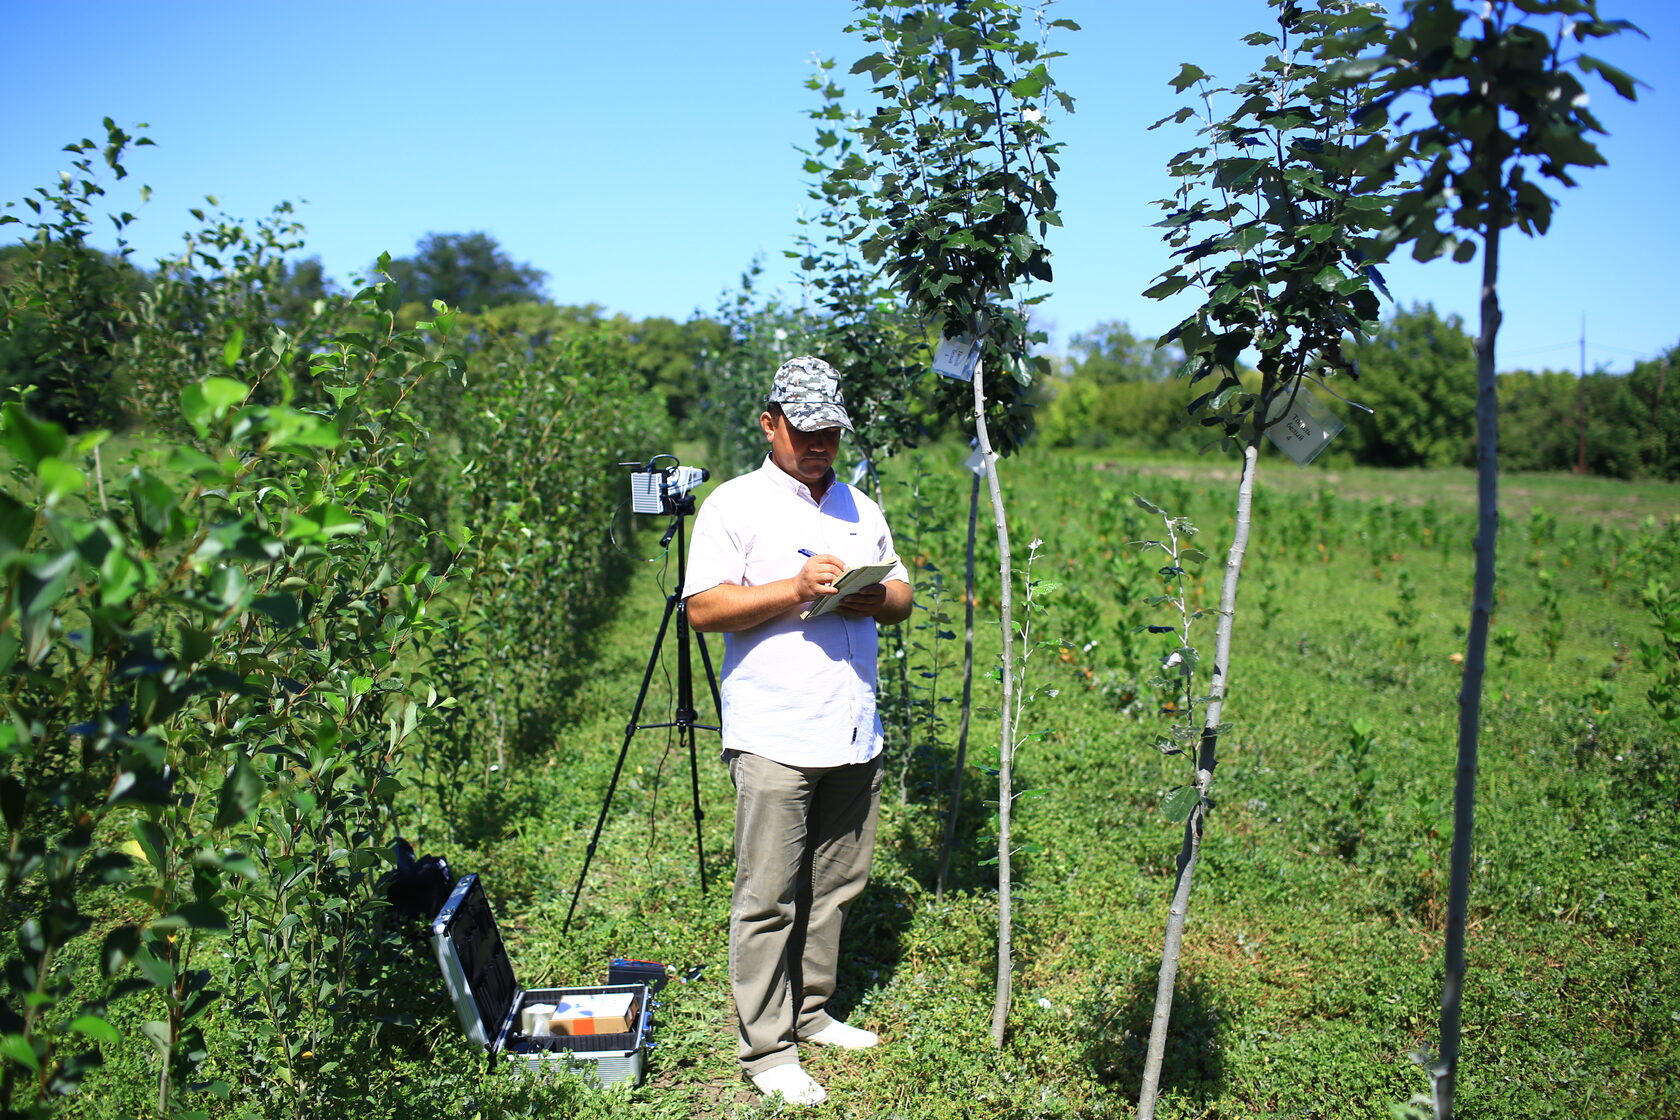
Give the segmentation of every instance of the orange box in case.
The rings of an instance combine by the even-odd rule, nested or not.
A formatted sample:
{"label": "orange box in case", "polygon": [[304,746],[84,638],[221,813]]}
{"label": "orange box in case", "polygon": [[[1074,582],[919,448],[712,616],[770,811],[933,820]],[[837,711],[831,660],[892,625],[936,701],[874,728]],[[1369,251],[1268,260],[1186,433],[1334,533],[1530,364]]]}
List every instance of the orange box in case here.
{"label": "orange box in case", "polygon": [[637,992],[620,990],[587,994],[569,995],[558,1004],[550,1022],[550,1029],[557,1034],[572,1036],[618,1034],[632,1030],[637,1018],[640,1000]]}

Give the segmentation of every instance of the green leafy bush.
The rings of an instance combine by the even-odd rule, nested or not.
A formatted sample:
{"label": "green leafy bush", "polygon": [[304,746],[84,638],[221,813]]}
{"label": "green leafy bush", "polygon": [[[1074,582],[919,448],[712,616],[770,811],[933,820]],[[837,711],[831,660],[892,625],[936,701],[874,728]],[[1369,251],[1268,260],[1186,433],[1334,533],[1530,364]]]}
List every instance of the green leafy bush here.
{"label": "green leafy bush", "polygon": [[[401,812],[407,829],[428,824],[419,785],[462,787],[461,761],[546,743],[578,644],[610,607],[619,569],[606,532],[626,482],[617,462],[665,443],[664,411],[635,405],[621,329],[569,332],[535,345],[524,336],[478,335],[452,350],[457,315],[438,303],[433,320],[401,330],[391,285],[299,303],[282,299],[301,232],[282,209],[257,227],[203,214],[182,258],[150,277],[98,354],[69,345],[85,279],[77,269],[48,267],[80,252],[99,187],[88,145],[14,262],[0,342],[55,340],[46,351],[67,385],[88,385],[107,411],[70,410],[79,436],[34,411],[61,398],[25,384],[0,409],[0,659],[7,717],[0,725],[0,809],[10,838],[0,869],[0,912],[16,935],[0,952],[6,996],[0,1015],[0,1109],[49,1116],[106,1057],[121,1064],[124,1108],[176,1116],[232,1107],[242,1114],[311,1116],[340,1094],[344,1048],[367,1038],[370,1011],[402,1007],[406,948],[386,925],[380,887]],[[120,441],[86,425],[105,414],[142,424]],[[107,166],[118,171],[128,137],[108,121]]]}

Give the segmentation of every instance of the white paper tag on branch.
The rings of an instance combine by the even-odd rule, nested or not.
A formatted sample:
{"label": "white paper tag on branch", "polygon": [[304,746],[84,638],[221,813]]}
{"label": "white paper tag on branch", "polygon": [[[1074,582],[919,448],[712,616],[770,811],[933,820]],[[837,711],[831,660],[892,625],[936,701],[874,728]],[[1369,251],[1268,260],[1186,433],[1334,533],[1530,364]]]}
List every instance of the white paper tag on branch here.
{"label": "white paper tag on branch", "polygon": [[934,371],[941,376],[965,382],[971,382],[980,356],[980,348],[971,337],[945,338],[936,352],[933,364]]}
{"label": "white paper tag on branch", "polygon": [[980,449],[976,447],[966,461],[965,466],[973,473],[983,478],[987,472],[987,461]]}
{"label": "white paper tag on branch", "polygon": [[1276,399],[1272,405],[1271,420],[1266,430],[1268,436],[1275,445],[1299,465],[1304,466],[1311,462],[1344,427],[1340,418],[1322,406],[1308,390],[1302,388],[1291,397],[1288,393]]}

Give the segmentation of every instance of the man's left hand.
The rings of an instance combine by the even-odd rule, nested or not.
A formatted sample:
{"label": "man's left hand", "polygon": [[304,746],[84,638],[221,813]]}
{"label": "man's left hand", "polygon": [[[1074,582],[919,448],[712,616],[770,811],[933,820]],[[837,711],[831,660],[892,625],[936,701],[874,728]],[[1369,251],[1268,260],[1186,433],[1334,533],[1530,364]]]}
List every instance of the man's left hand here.
{"label": "man's left hand", "polygon": [[887,593],[884,583],[874,583],[842,598],[836,608],[840,612],[850,615],[864,617],[874,617],[887,602]]}
{"label": "man's left hand", "polygon": [[873,584],[842,598],[836,609],[842,613],[855,617],[872,617],[882,624],[893,624],[904,621],[911,612],[911,589],[905,581],[893,580],[886,583]]}

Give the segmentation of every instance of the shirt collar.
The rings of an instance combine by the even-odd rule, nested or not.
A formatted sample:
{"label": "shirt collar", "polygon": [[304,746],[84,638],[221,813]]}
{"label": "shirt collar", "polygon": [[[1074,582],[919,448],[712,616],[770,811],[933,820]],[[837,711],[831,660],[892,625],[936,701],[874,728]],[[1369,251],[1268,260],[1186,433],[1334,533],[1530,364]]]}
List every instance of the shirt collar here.
{"label": "shirt collar", "polygon": [[[814,504],[821,505],[804,482],[789,474],[776,465],[770,456],[767,454],[759,472],[767,482],[794,495],[803,497]],[[834,492],[838,482],[835,473],[831,467],[827,474],[828,485],[824,497]]]}

